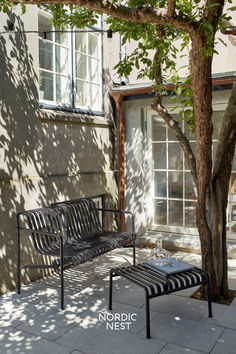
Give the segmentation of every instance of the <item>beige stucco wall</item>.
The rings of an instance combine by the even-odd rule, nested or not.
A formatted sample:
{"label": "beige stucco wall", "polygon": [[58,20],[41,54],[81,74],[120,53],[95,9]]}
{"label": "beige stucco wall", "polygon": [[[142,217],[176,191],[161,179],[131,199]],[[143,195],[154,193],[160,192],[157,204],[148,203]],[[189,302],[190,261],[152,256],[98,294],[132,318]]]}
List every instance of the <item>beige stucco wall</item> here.
{"label": "beige stucco wall", "polygon": [[[106,116],[88,116],[76,113],[69,113],[39,109],[38,90],[38,43],[37,34],[23,34],[8,34],[0,36],[0,210],[0,294],[16,287],[16,213],[20,211],[48,205],[53,202],[87,196],[106,194],[106,200],[107,206],[116,206],[118,195],[116,180],[117,176],[115,161],[114,126],[110,103],[106,102]],[[17,17],[13,14],[16,30],[37,30],[37,6],[28,6],[26,14]],[[22,241],[22,262],[31,263],[37,259],[38,264],[43,261],[34,252],[30,242],[23,236]],[[0,31],[5,30],[10,16],[0,13]],[[31,271],[24,274],[24,281],[33,280],[39,273]],[[107,100],[108,92],[105,85],[105,94]]]}

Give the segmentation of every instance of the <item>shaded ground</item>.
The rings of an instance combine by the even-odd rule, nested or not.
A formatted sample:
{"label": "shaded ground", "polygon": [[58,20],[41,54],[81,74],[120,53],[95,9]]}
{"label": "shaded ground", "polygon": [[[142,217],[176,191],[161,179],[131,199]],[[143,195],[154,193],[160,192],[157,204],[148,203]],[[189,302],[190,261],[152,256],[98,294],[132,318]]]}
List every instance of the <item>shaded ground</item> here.
{"label": "shaded ground", "polygon": [[[236,340],[236,304],[234,300],[230,306],[213,303],[213,318],[208,318],[207,303],[202,301],[190,298],[193,289],[183,291],[151,300],[151,339],[146,339],[144,295],[144,291],[124,279],[114,278],[113,305],[113,311],[107,311],[108,305],[109,271],[112,267],[132,262],[132,249],[118,249],[98,258],[92,262],[81,265],[65,272],[65,283],[66,291],[65,302],[66,308],[63,312],[59,310],[59,279],[57,275],[51,276],[33,283],[22,288],[22,294],[18,295],[14,292],[6,294],[0,298],[0,344],[1,352],[5,354],[26,353],[40,354],[45,353],[82,354],[131,354],[142,353],[181,354],[185,353],[192,354],[206,353],[219,354],[235,354]],[[122,330],[120,323],[116,329],[107,326],[109,319],[124,314],[131,319]],[[184,254],[178,254],[183,260],[199,265],[200,258],[194,255]],[[230,286],[235,285],[236,273],[236,262],[230,262]],[[149,258],[149,250],[138,249],[138,262],[144,261]],[[108,320],[104,319],[104,314],[109,315]]]}

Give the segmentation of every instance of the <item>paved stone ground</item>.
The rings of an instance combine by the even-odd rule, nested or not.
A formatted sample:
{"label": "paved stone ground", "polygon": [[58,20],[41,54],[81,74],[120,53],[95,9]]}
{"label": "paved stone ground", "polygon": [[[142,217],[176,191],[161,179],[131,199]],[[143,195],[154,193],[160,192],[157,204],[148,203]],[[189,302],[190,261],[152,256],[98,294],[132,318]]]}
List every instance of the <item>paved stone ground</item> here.
{"label": "paved stone ground", "polygon": [[[109,269],[116,266],[132,263],[132,249],[118,249],[96,259],[90,263],[83,264],[73,269],[65,271],[65,304],[67,308],[63,311],[59,310],[59,280],[57,275],[47,277],[22,288],[22,294],[18,295],[12,292],[0,297],[0,353],[7,354],[29,353],[34,354],[137,354],[159,353],[164,354],[197,354],[201,353],[224,354],[236,354],[236,300],[229,306],[213,303],[213,318],[208,318],[207,303],[189,297],[193,290],[191,289],[151,300],[151,339],[146,339],[145,320],[144,291],[140,288],[121,278],[114,278],[113,303],[113,310],[108,312]],[[229,261],[230,288],[236,288],[236,261]],[[200,266],[200,257],[196,255],[177,253],[173,255]],[[149,258],[148,250],[138,248],[137,253],[139,263]],[[124,324],[119,321],[115,328],[112,320],[112,315],[123,316]]]}

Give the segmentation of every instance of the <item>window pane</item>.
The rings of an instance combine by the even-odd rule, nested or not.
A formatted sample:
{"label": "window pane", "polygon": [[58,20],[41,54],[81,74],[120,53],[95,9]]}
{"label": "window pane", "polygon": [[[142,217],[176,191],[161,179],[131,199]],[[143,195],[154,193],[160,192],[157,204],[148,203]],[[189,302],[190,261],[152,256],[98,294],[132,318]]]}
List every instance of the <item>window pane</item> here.
{"label": "window pane", "polygon": [[172,226],[183,226],[183,202],[181,201],[171,201],[170,199],[169,204],[169,225]]}
{"label": "window pane", "polygon": [[67,77],[63,77],[59,75],[56,75],[56,98],[57,102],[64,103],[69,103],[70,95],[70,81]]}
{"label": "window pane", "polygon": [[195,132],[192,132],[188,126],[187,125],[185,121],[185,134],[189,140],[195,140]]}
{"label": "window pane", "polygon": [[[59,33],[59,32],[55,32],[55,42],[59,44],[63,45],[67,47],[68,45],[68,33],[63,32]],[[57,28],[56,28],[56,31],[60,30]],[[65,27],[65,31],[67,30]]]}
{"label": "window pane", "polygon": [[86,33],[76,33],[75,36],[75,48],[76,50],[81,52],[83,53],[87,53],[87,38]]}
{"label": "window pane", "polygon": [[157,197],[167,197],[167,178],[166,172],[154,172],[154,196]]}
{"label": "window pane", "polygon": [[67,75],[68,75],[69,70],[68,63],[68,50],[58,46],[55,47],[56,56],[55,61],[56,59],[56,72],[61,73]]}
{"label": "window pane", "polygon": [[43,40],[39,40],[39,67],[48,70],[53,70],[53,46],[52,44],[48,42]]}
{"label": "window pane", "polygon": [[169,172],[169,198],[177,198],[182,199],[183,197],[183,173],[181,172]]}
{"label": "window pane", "polygon": [[187,227],[196,228],[196,202],[185,202],[185,226]]}
{"label": "window pane", "polygon": [[53,101],[53,74],[41,71],[40,72],[40,95],[42,99],[47,100]]}
{"label": "window pane", "polygon": [[154,200],[154,222],[155,224],[166,225],[167,223],[167,202],[164,200]]}
{"label": "window pane", "polygon": [[76,57],[76,77],[82,79],[86,79],[87,77],[87,64],[86,66],[87,57],[85,55],[79,54],[77,52]]}
{"label": "window pane", "polygon": [[43,32],[47,32],[47,39],[52,41],[53,37],[53,33],[49,32],[52,31],[52,25],[49,21],[49,18],[46,16],[41,15],[43,14],[39,14],[38,19],[38,25],[39,37],[43,38],[44,36]]}
{"label": "window pane", "polygon": [[159,143],[155,144],[154,142],[153,147],[153,161],[154,169],[166,169],[166,143]]}
{"label": "window pane", "polygon": [[197,199],[197,187],[196,187],[192,177],[191,173],[185,173],[185,198],[188,199]]}
{"label": "window pane", "polygon": [[89,77],[88,79],[93,82],[96,83],[100,82],[99,81],[99,61],[95,59],[89,58],[88,59],[88,63],[89,67],[88,69]]}
{"label": "window pane", "polygon": [[166,141],[166,124],[163,120],[163,119],[156,116],[154,116],[152,120],[152,140],[155,141]]}
{"label": "window pane", "polygon": [[223,111],[215,111],[214,113],[213,111],[213,115],[212,117],[214,130],[213,133],[213,139],[217,139],[218,141],[219,137],[222,124],[222,121],[224,113]]}
{"label": "window pane", "polygon": [[87,83],[82,81],[77,80],[76,83],[76,106],[86,106],[88,105],[87,88]]}
{"label": "window pane", "polygon": [[169,169],[178,169],[182,170],[183,168],[183,154],[179,143],[169,143],[168,146],[168,155]]}
{"label": "window pane", "polygon": [[97,110],[101,109],[100,105],[99,92],[100,94],[99,85],[95,85],[91,84],[89,86],[90,100],[91,108],[92,106],[94,110]]}
{"label": "window pane", "polygon": [[88,34],[88,54],[95,57],[98,57],[98,39],[97,35],[92,34]]}

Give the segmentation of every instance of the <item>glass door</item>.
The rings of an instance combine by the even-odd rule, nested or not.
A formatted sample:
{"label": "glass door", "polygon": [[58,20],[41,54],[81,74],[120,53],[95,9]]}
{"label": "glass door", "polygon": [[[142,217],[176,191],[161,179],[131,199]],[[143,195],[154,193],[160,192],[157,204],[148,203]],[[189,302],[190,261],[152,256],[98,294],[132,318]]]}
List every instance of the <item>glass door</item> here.
{"label": "glass door", "polygon": [[[150,186],[149,190],[150,194],[148,201],[149,205],[149,229],[161,231],[189,234],[198,234],[196,226],[196,218],[195,214],[196,210],[197,194],[197,190],[192,178],[189,167],[178,141],[173,133],[167,126],[163,119],[152,111],[147,111],[147,141],[151,152],[149,156],[151,159],[150,165],[152,176],[150,180]],[[236,164],[234,159],[233,169],[230,184],[227,213],[228,229],[228,237],[235,238],[236,224],[236,198],[234,199],[236,187],[236,173],[235,169]],[[214,158],[218,141],[221,124],[224,111],[219,107],[221,109],[214,111],[213,118],[214,129],[213,140],[213,158]],[[179,124],[185,132],[195,153],[196,142],[195,137],[180,119]],[[178,111],[173,116],[178,120]]]}

